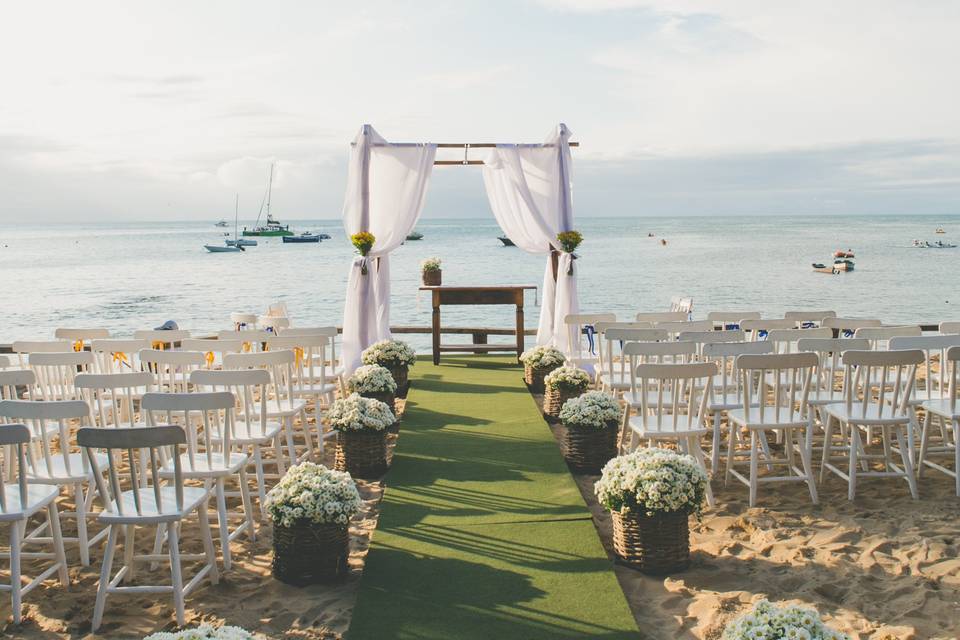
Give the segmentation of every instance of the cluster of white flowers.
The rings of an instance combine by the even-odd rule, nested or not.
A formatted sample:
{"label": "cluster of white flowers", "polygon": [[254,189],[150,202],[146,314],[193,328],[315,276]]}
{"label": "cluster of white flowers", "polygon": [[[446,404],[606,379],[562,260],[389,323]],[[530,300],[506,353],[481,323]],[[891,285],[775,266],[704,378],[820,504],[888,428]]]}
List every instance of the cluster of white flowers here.
{"label": "cluster of white flowers", "polygon": [[382,431],[397,422],[395,416],[387,404],[378,400],[362,397],[356,393],[352,393],[349,397],[337,399],[328,411],[327,416],[333,429],[340,431],[359,431],[363,430]]}
{"label": "cluster of white flowers", "polygon": [[406,342],[388,339],[376,342],[362,352],[361,357],[363,364],[378,364],[385,367],[406,365],[411,366],[415,363],[416,355],[413,349]]}
{"label": "cluster of white flowers", "polygon": [[815,610],[796,606],[778,607],[765,600],[760,600],[752,611],[736,619],[727,625],[722,636],[723,640],[849,640],[849,635],[827,628]]}
{"label": "cluster of white flowers", "polygon": [[351,475],[346,472],[335,471],[316,463],[304,462],[290,468],[283,477],[267,494],[268,513],[274,522],[282,526],[289,527],[301,522],[347,524],[350,518],[360,510],[361,499]]}
{"label": "cluster of white flowers", "polygon": [[208,624],[203,624],[195,628],[183,630],[175,633],[169,632],[160,632],[148,636],[143,640],[255,640],[260,637],[249,632],[239,627],[231,626],[223,626],[216,628]]}
{"label": "cluster of white flowers", "polygon": [[596,391],[590,391],[578,397],[566,401],[560,411],[559,418],[565,426],[577,428],[603,429],[611,422],[618,421],[621,417],[623,412],[618,401],[604,392]]}
{"label": "cluster of white flowers", "polygon": [[363,365],[357,368],[347,382],[347,386],[352,392],[363,393],[395,393],[397,386],[393,377],[389,370],[379,365],[374,364],[372,365]]}
{"label": "cluster of white flowers", "polygon": [[657,513],[685,512],[701,515],[707,479],[706,475],[692,456],[678,454],[670,450],[655,448],[641,448],[631,453],[611,459],[603,468],[601,478],[595,485],[595,492],[600,503],[610,510],[622,513],[641,512],[651,516]]}
{"label": "cluster of white flowers", "polygon": [[440,258],[436,257],[432,257],[426,259],[421,262],[420,266],[422,272],[439,271],[441,270],[441,262]]}
{"label": "cluster of white flowers", "polygon": [[562,366],[555,369],[545,376],[544,381],[547,388],[566,391],[584,390],[590,385],[590,378],[586,371],[573,366]]}
{"label": "cluster of white flowers", "polygon": [[525,365],[535,369],[554,368],[563,365],[565,361],[565,355],[554,347],[546,346],[537,346],[523,352],[520,357],[520,361]]}

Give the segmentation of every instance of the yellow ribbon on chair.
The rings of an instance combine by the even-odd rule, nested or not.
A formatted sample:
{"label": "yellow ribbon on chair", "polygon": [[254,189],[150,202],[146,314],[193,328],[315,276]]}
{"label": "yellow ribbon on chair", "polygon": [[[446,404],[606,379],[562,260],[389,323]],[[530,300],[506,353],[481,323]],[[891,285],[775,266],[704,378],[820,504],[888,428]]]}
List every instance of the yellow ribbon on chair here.
{"label": "yellow ribbon on chair", "polygon": [[129,360],[127,354],[124,352],[112,352],[112,359],[115,364],[121,364],[127,366],[129,369],[130,365]]}
{"label": "yellow ribbon on chair", "polygon": [[295,355],[295,365],[299,368],[304,357],[304,349],[301,347],[294,347],[293,351]]}
{"label": "yellow ribbon on chair", "polygon": [[246,341],[242,343],[242,350],[245,354],[251,351],[251,342],[247,341]]}
{"label": "yellow ribbon on chair", "polygon": [[76,352],[82,352],[84,349],[84,339],[80,339],[73,342],[73,350]]}
{"label": "yellow ribbon on chair", "polygon": [[207,351],[205,354],[205,360],[208,368],[212,368],[213,364],[215,360],[215,355],[213,351]]}
{"label": "yellow ribbon on chair", "polygon": [[157,350],[164,350],[164,344],[166,344],[162,341],[158,340],[157,341],[153,341],[151,345],[152,349]]}

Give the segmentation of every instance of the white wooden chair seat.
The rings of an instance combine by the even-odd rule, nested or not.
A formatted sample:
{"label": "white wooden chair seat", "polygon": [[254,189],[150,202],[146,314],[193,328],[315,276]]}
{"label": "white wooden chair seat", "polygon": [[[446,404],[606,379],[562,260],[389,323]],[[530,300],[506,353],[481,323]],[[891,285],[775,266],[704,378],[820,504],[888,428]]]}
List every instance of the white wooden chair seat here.
{"label": "white wooden chair seat", "polygon": [[[643,398],[641,393],[636,393],[632,391],[628,391],[623,394],[623,399],[633,408],[640,408],[642,404]],[[658,393],[655,391],[648,391],[646,399],[647,406],[656,406],[658,403]],[[662,406],[669,408],[674,407],[670,393],[663,393]],[[676,406],[681,408],[689,406],[687,400],[682,397]]]}
{"label": "white wooden chair seat", "polygon": [[653,436],[659,439],[674,439],[696,437],[706,434],[711,430],[704,427],[700,428],[686,429],[675,423],[672,415],[647,417],[646,423],[638,416],[631,417],[628,422],[629,428],[641,438],[647,438]]}
{"label": "white wooden chair seat", "polygon": [[[35,466],[29,470],[27,474],[28,482],[39,484],[59,484],[92,481],[94,477],[93,471],[89,467],[84,471],[84,454],[80,452],[68,453],[70,471],[63,456],[52,456],[49,467],[45,458],[40,458],[35,461]],[[97,463],[106,466],[107,459],[105,454],[97,453]]]}
{"label": "white wooden chair seat", "polygon": [[110,502],[110,510],[101,512],[98,516],[98,521],[104,524],[131,524],[146,525],[164,522],[172,522],[180,520],[199,507],[209,496],[209,490],[201,487],[183,487],[183,509],[176,509],[176,486],[164,486],[159,488],[161,510],[159,507],[152,487],[138,489],[140,502],[140,515],[137,514],[133,489],[125,491],[121,494],[123,512],[119,510],[115,500]]}
{"label": "white wooden chair seat", "polygon": [[[240,445],[244,445],[254,443],[260,443],[272,439],[283,432],[283,423],[267,421],[266,424],[259,420],[259,415],[256,422],[250,422],[247,429],[244,430],[238,429],[231,438],[231,442]],[[222,438],[216,435],[211,435],[211,441],[217,443],[222,442]]]}
{"label": "white wooden chair seat", "polygon": [[601,385],[603,388],[620,391],[625,390],[630,388],[630,379],[629,372],[624,372],[616,371],[611,374],[610,372],[601,372],[600,377]]}
{"label": "white wooden chair seat", "polygon": [[905,421],[903,415],[897,415],[886,406],[881,415],[880,408],[875,402],[869,403],[865,412],[861,402],[852,403],[849,410],[843,401],[827,404],[823,407],[829,415],[840,420],[844,423],[864,425],[888,425],[901,424]]}
{"label": "white wooden chair seat", "polygon": [[[707,408],[709,412],[726,411],[743,407],[743,400],[739,391],[732,391],[725,393],[714,392],[708,400]],[[758,406],[757,403],[752,403],[752,406]]]}
{"label": "white wooden chair seat", "polygon": [[[282,409],[267,410],[267,419],[274,418],[289,418],[297,415],[304,411],[307,405],[306,401],[300,400],[294,400],[286,404]],[[259,419],[259,413],[252,413],[251,418],[255,420]]]}
{"label": "white wooden chair seat", "polygon": [[[180,459],[184,478],[212,478],[221,477],[237,473],[246,466],[249,460],[247,454],[237,453],[232,453],[225,457],[222,453],[211,453],[209,461],[206,453],[195,453],[191,462],[189,454],[181,454]],[[161,477],[172,477],[174,473],[174,461],[169,461],[160,470]]]}
{"label": "white wooden chair seat", "polygon": [[311,397],[319,395],[325,395],[333,393],[338,389],[338,385],[331,383],[320,384],[318,383],[310,383],[302,386],[294,391],[295,397]]}
{"label": "white wooden chair seat", "polygon": [[28,485],[25,504],[21,504],[20,488],[14,484],[4,486],[6,510],[0,510],[0,522],[7,521],[24,520],[31,517],[38,511],[47,507],[59,494],[59,488],[55,486]]}
{"label": "white wooden chair seat", "polygon": [[960,419],[960,402],[955,403],[953,409],[951,409],[951,401],[948,397],[943,399],[929,400],[921,402],[921,406],[929,412],[942,417],[952,420]]}
{"label": "white wooden chair seat", "polygon": [[786,419],[778,420],[775,408],[768,406],[764,409],[763,419],[761,423],[760,408],[756,406],[749,409],[749,413],[745,413],[742,407],[727,411],[728,420],[734,424],[756,430],[795,428],[806,428],[808,422],[806,418],[801,416],[794,412],[791,419],[791,410],[786,407],[781,407],[781,416]]}

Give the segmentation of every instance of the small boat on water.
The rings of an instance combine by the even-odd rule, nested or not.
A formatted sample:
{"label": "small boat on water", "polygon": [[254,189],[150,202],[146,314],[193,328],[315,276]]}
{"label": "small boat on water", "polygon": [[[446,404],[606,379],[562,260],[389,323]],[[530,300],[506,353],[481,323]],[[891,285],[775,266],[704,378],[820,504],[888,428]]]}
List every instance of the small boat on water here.
{"label": "small boat on water", "polygon": [[938,226],[935,232],[937,234],[944,234],[946,233],[943,227],[942,226]]}
{"label": "small boat on water", "polygon": [[218,245],[204,245],[204,247],[208,252],[215,253],[231,253],[242,252],[246,250],[241,246],[230,246],[226,245],[222,246]]}
{"label": "small boat on water", "polygon": [[[246,236],[279,237],[295,235],[289,229],[289,225],[283,225],[278,221],[273,218],[270,210],[272,191],[272,183],[274,168],[271,163],[269,180],[266,193],[262,202],[260,211],[253,229],[244,228],[241,235]],[[266,224],[261,226],[259,223],[260,218],[264,210],[264,202],[266,206]]]}
{"label": "small boat on water", "polygon": [[423,240],[423,234],[415,231],[407,235],[405,239],[409,241]]}
{"label": "small boat on water", "polygon": [[504,246],[515,246],[514,242],[508,237],[504,235],[505,236],[499,236],[498,239],[502,242]]}
{"label": "small boat on water", "polygon": [[216,223],[215,224],[216,227],[227,227],[227,223],[226,221],[221,219],[221,220]]}
{"label": "small boat on water", "polygon": [[331,235],[324,233],[319,233],[318,235],[321,240],[327,240],[331,239]]}
{"label": "small boat on water", "polygon": [[[215,253],[236,253],[245,251],[243,242],[251,242],[255,246],[257,241],[245,241],[240,239],[237,235],[239,200],[239,195],[237,194],[235,202],[235,221],[234,240],[226,239],[224,246],[216,245],[203,245],[208,252]],[[225,235],[230,236],[227,232]]]}
{"label": "small boat on water", "polygon": [[853,271],[855,266],[853,260],[848,258],[835,258],[832,265],[826,265],[822,263],[813,263],[812,266],[815,272],[831,274],[837,274],[843,272]]}
{"label": "small boat on water", "polygon": [[843,259],[851,259],[856,258],[852,249],[847,249],[846,251],[840,250],[835,251],[833,255],[836,260],[836,258]]}
{"label": "small boat on water", "polygon": [[227,246],[232,246],[247,247],[258,246],[258,241],[245,238],[232,239],[234,240],[229,239],[225,241]]}
{"label": "small boat on water", "polygon": [[286,236],[282,237],[283,243],[319,243],[321,238],[319,234],[311,234],[308,230],[297,236]]}
{"label": "small boat on water", "polygon": [[946,243],[942,241],[931,242],[927,241],[913,240],[913,248],[936,249],[950,249],[957,248],[958,245],[954,244]]}

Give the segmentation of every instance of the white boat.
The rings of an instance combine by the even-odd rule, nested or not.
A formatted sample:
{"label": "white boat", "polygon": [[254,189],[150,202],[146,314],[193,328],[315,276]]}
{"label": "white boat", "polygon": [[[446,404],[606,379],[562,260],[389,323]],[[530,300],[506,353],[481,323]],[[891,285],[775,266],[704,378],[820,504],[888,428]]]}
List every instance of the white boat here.
{"label": "white boat", "polygon": [[958,245],[954,244],[946,243],[942,241],[931,242],[927,241],[913,240],[913,248],[934,249],[950,249],[957,248]]}
{"label": "white boat", "polygon": [[208,252],[215,253],[236,253],[245,251],[244,246],[250,246],[246,244],[251,242],[252,246],[256,246],[256,241],[250,241],[239,238],[237,234],[238,222],[239,196],[237,193],[235,203],[235,227],[233,240],[227,239],[223,246],[215,245],[203,245]]}
{"label": "white boat", "polygon": [[230,246],[224,245],[225,246],[213,245],[204,245],[204,248],[209,252],[214,253],[229,252],[231,253],[242,252],[244,251],[243,247]]}
{"label": "white boat", "polygon": [[247,247],[258,246],[258,241],[245,238],[239,238],[237,239],[229,239],[225,241],[227,246],[234,246]]}
{"label": "white boat", "polygon": [[221,219],[221,220],[216,223],[215,224],[216,227],[227,227],[227,223],[226,221]]}
{"label": "white boat", "polygon": [[943,227],[942,226],[938,226],[935,232],[937,234],[944,234],[946,233]]}

